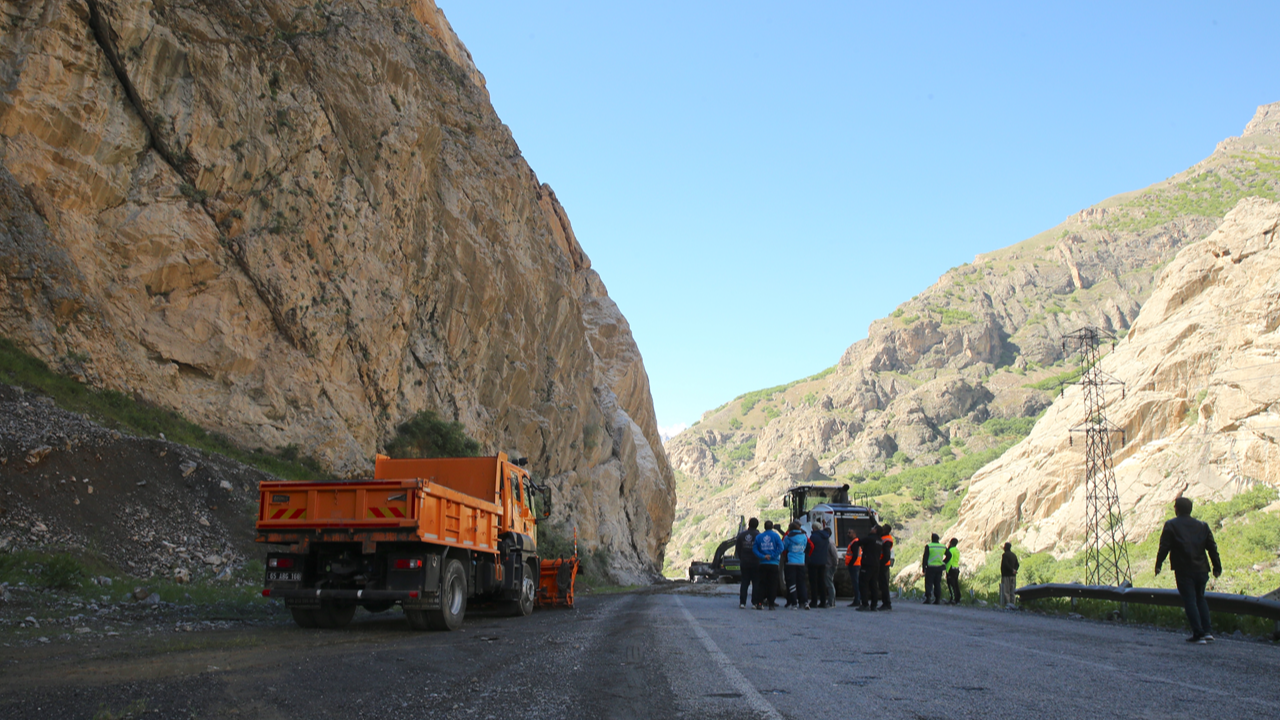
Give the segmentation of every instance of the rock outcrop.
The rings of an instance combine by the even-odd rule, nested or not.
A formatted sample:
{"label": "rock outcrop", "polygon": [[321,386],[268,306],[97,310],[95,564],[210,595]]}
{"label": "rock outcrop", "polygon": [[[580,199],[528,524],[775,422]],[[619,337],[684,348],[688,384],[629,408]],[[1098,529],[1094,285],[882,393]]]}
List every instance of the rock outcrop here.
{"label": "rock outcrop", "polygon": [[[1161,272],[1180,249],[1209,235],[1239,199],[1251,194],[1280,198],[1280,104],[1261,106],[1240,137],[1224,140],[1210,157],[1181,174],[1138,192],[1117,196],[1075,214],[1055,228],[951,270],[885,318],[873,322],[866,338],[852,344],[833,368],[811,378],[743,396],[704,415],[700,422],[665,443],[678,476],[679,498],[667,572],[675,575],[734,529],[739,515],[785,514],[777,498],[791,483],[818,480],[858,483],[875,476],[996,451],[1014,438],[994,434],[992,421],[1021,421],[1024,426],[1050,405],[1062,381],[1069,379],[1080,361],[1063,348],[1062,335],[1089,324],[1123,336],[1132,325]],[[935,512],[954,519],[963,485],[934,495],[895,491],[873,500],[886,516],[908,525],[898,536],[910,540],[915,527],[932,524]]]}
{"label": "rock outcrop", "polygon": [[95,385],[130,392],[254,448],[296,446],[341,475],[366,473],[374,453],[404,419],[425,408],[462,422],[487,450],[523,454],[555,490],[555,521],[576,525],[585,547],[609,549],[618,580],[641,580],[661,562],[672,515],[674,485],[657,430],[644,367],[625,319],[608,296],[552,190],[538,180],[488,101],[480,73],[432,0],[309,2],[290,0],[161,3],[148,0],[47,0],[6,6],[0,54],[0,331],[64,371]]}
{"label": "rock outcrop", "polygon": [[[1129,539],[1139,542],[1160,525],[1172,501],[1181,494],[1200,500],[1223,500],[1260,482],[1280,487],[1280,332],[1280,204],[1252,197],[1240,202],[1211,236],[1182,250],[1167,267],[1129,332],[1100,363],[1100,368],[1125,384],[1124,395],[1113,387],[1106,407],[1107,419],[1124,431],[1115,440],[1114,470]],[[1083,396],[1075,389],[1053,404],[1028,438],[974,476],[954,532],[968,545],[985,550],[1011,539],[1032,551],[1072,554],[1083,542],[1085,499],[1083,443],[1069,441],[1070,428],[1085,421]]]}

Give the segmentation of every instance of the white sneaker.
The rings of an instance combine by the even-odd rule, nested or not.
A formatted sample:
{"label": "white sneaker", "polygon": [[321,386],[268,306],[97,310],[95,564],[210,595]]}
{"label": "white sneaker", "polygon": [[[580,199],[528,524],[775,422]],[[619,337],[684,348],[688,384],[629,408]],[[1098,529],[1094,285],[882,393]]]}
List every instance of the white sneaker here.
{"label": "white sneaker", "polygon": [[745,603],[740,603],[739,607],[741,608],[739,609],[746,609],[746,607],[747,607]]}
{"label": "white sneaker", "polygon": [[1214,636],[1210,634],[1205,634],[1202,639],[1205,641],[1210,642],[1214,642],[1215,640]]}

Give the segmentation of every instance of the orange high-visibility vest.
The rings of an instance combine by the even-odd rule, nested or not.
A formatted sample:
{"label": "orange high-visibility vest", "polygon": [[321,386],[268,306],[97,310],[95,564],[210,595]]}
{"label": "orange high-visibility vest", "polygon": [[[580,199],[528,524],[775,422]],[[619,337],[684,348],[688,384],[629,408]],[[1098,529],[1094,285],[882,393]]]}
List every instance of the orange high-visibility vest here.
{"label": "orange high-visibility vest", "polygon": [[846,565],[858,567],[863,563],[858,540],[854,540],[848,547],[846,551]]}
{"label": "orange high-visibility vest", "polygon": [[[887,534],[881,537],[882,542],[887,541],[893,544],[894,539],[891,534]],[[889,558],[884,559],[883,564],[886,567],[891,565],[892,561],[892,552]]]}

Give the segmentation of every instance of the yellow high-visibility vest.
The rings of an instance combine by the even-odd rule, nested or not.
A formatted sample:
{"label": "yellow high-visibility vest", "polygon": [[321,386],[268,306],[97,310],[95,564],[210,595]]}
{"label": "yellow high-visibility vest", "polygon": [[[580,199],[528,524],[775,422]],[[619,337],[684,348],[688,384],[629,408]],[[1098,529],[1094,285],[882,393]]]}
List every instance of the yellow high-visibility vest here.
{"label": "yellow high-visibility vest", "polygon": [[926,545],[927,551],[927,567],[941,567],[944,563],[945,546],[940,543],[931,542]]}
{"label": "yellow high-visibility vest", "polygon": [[950,547],[951,556],[946,565],[946,570],[959,569],[960,565],[960,555],[958,547]]}

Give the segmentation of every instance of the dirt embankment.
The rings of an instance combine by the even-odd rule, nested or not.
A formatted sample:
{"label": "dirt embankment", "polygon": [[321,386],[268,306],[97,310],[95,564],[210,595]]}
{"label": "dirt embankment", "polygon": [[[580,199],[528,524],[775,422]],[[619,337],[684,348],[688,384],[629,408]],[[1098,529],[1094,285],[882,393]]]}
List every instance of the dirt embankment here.
{"label": "dirt embankment", "polygon": [[235,569],[262,554],[252,539],[257,482],[273,476],[232,460],[161,439],[136,437],[103,427],[80,415],[62,410],[48,398],[0,384],[0,551],[31,549],[82,549],[136,578],[190,576],[191,580],[229,575]]}

